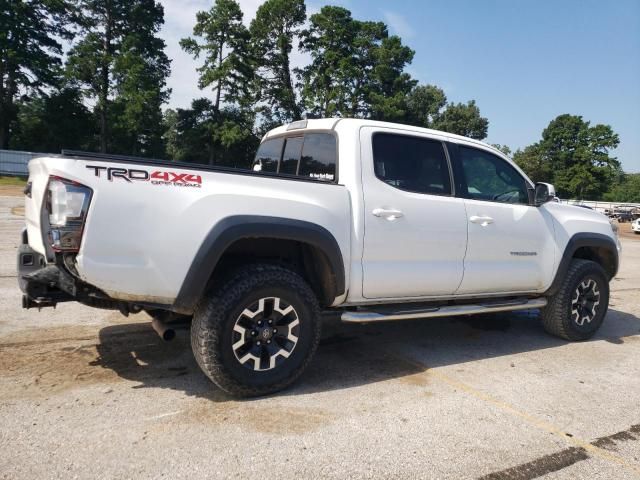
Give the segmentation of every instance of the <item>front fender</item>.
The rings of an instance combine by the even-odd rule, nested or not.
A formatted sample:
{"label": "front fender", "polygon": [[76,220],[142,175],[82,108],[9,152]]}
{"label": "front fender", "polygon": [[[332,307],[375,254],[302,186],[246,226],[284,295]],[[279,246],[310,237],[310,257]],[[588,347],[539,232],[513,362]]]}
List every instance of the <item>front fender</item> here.
{"label": "front fender", "polygon": [[617,245],[611,237],[598,233],[587,232],[574,234],[569,240],[562,255],[554,280],[549,288],[544,295],[552,295],[556,293],[560,287],[572,260],[579,249],[584,247],[593,249],[596,251],[602,251],[607,253],[598,260],[609,276],[609,281],[616,275],[619,265],[619,258]]}

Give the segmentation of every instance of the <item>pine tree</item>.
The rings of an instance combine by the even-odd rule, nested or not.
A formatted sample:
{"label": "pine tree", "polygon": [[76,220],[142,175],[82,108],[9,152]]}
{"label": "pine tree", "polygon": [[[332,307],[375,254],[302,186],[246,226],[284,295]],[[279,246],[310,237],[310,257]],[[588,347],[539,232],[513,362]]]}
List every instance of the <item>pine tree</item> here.
{"label": "pine tree", "polygon": [[349,10],[341,7],[326,6],[310,17],[310,27],[303,32],[301,48],[311,54],[312,63],[298,72],[302,82],[305,105],[312,116],[336,116],[365,117],[383,120],[397,120],[405,117],[405,98],[416,83],[403,69],[412,61],[414,51],[403,45],[398,36],[389,36],[386,25],[381,22],[360,21],[353,19]]}
{"label": "pine tree", "polygon": [[154,0],[80,0],[81,18],[81,37],[68,54],[67,71],[70,78],[84,88],[86,96],[95,101],[95,110],[100,121],[100,152],[115,151],[123,153],[152,154],[159,149],[157,143],[162,133],[160,107],[170,95],[165,86],[170,69],[170,62],[164,52],[165,42],[156,36],[163,22],[163,7]]}
{"label": "pine tree", "polygon": [[0,148],[8,148],[10,139],[10,127],[17,117],[16,101],[20,93],[40,92],[43,87],[55,86],[59,83],[62,49],[59,39],[71,39],[70,21],[73,13],[70,3],[64,0],[5,0],[0,3]]}
{"label": "pine tree", "polygon": [[257,82],[256,80],[257,96],[264,104],[261,110],[267,122],[282,123],[301,118],[303,110],[296,94],[291,64],[291,52],[299,38],[302,26],[306,18],[306,8],[303,0],[268,0],[259,7],[255,19],[251,22],[250,29],[252,41],[253,56],[258,60]]}
{"label": "pine tree", "polygon": [[181,47],[196,58],[203,57],[204,61],[203,65],[198,68],[199,76],[198,86],[202,89],[212,86],[215,93],[214,108],[219,111],[221,102],[232,103],[239,102],[244,105],[251,103],[250,96],[250,84],[253,74],[252,66],[249,57],[249,32],[242,22],[243,14],[238,3],[234,0],[216,0],[214,6],[208,11],[197,12],[197,21],[193,31],[194,38],[185,38],[180,41]]}

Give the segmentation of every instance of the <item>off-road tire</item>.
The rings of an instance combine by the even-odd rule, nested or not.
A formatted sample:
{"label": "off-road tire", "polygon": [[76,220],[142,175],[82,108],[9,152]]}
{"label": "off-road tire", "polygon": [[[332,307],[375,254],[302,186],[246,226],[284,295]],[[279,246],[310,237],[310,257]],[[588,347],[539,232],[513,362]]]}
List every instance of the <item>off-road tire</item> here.
{"label": "off-road tire", "polygon": [[[284,267],[267,264],[250,264],[233,271],[224,282],[220,282],[201,299],[195,311],[191,328],[191,344],[196,361],[205,374],[221,389],[235,397],[252,397],[270,394],[286,388],[300,376],[311,360],[319,344],[321,324],[318,301],[313,291],[300,275]],[[254,371],[241,364],[235,353],[232,338],[237,319],[248,306],[265,297],[277,297],[294,307],[299,321],[297,342],[289,357],[270,370]]]}
{"label": "off-road tire", "polygon": [[[549,297],[547,306],[541,312],[542,323],[546,331],[551,334],[570,341],[582,341],[591,338],[601,326],[608,308],[609,296],[609,285],[606,273],[600,265],[592,261],[580,259],[573,259],[560,288],[553,296]],[[599,294],[599,303],[595,309],[595,316],[589,321],[580,326],[574,318],[572,302],[576,295],[576,291],[583,282],[587,282],[591,280],[595,281]]]}

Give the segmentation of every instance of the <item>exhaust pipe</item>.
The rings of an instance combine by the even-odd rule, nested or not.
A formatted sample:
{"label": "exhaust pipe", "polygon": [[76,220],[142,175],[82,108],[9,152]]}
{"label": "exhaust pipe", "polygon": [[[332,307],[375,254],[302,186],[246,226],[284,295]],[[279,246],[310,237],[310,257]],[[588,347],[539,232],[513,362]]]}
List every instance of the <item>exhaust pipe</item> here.
{"label": "exhaust pipe", "polygon": [[151,323],[152,327],[155,331],[163,340],[167,342],[173,340],[175,336],[175,330],[162,321],[158,319],[154,318]]}

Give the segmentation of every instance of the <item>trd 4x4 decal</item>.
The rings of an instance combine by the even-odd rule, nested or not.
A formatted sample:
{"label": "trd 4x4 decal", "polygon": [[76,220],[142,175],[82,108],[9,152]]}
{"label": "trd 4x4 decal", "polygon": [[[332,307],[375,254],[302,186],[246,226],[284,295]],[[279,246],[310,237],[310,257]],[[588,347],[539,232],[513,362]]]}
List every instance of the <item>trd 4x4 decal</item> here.
{"label": "trd 4x4 decal", "polygon": [[169,185],[200,188],[202,183],[202,179],[200,175],[167,171],[156,171],[150,172],[146,170],[138,169],[131,169],[116,167],[107,167],[103,166],[87,165],[86,168],[93,169],[96,177],[101,177],[101,172],[104,171],[108,180],[121,179],[127,182],[138,181],[149,181],[155,185]]}

